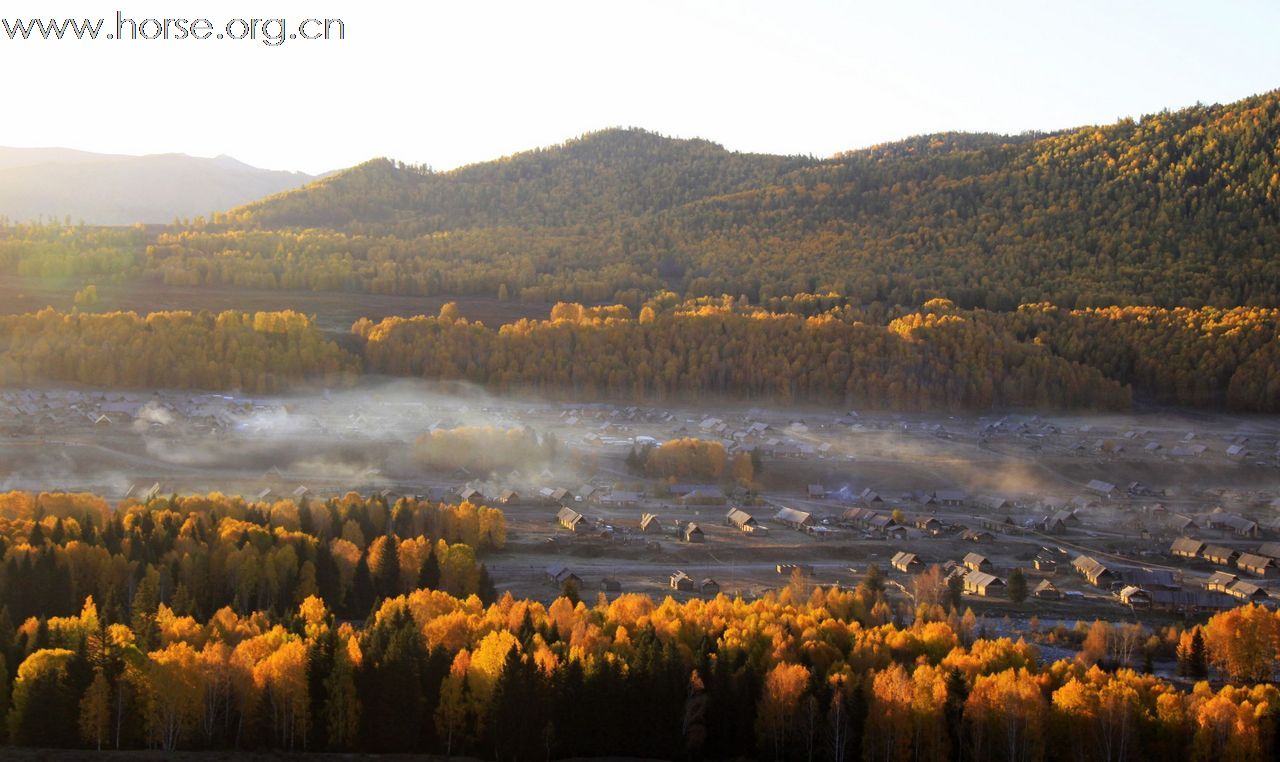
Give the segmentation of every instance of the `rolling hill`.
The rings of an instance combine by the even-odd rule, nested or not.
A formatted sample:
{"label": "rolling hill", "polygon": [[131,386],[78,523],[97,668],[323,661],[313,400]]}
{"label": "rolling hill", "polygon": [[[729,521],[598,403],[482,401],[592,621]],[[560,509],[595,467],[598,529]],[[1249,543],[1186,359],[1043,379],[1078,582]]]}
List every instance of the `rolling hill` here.
{"label": "rolling hill", "polygon": [[[368,288],[375,269],[394,268],[394,290],[429,289],[435,271],[448,265],[474,274],[448,286],[462,293],[487,292],[503,283],[510,292],[555,298],[670,288],[688,295],[744,294],[754,300],[799,292],[836,292],[860,303],[917,304],[932,296],[948,296],[961,305],[1006,309],[1046,299],[1071,307],[1113,304],[1214,305],[1280,304],[1280,93],[1272,92],[1230,104],[1187,108],[1108,125],[1013,137],[954,133],[924,136],[823,159],[740,154],[703,140],[675,140],[639,130],[605,130],[565,143],[447,172],[431,172],[380,158],[313,184],[235,209],[199,233],[238,236],[276,230],[285,249],[306,250],[314,267],[329,268],[331,248],[354,253],[342,287]],[[266,258],[241,264],[308,288],[303,265]],[[353,237],[385,237],[390,256],[367,268]],[[198,257],[221,245],[208,239],[186,252]],[[304,243],[301,228],[326,231]]]}
{"label": "rolling hill", "polygon": [[750,190],[774,183],[794,170],[817,164],[806,158],[734,153],[706,140],[679,140],[636,129],[612,129],[590,134],[554,147],[533,150],[498,160],[438,173],[384,159],[376,159],[295,192],[281,194],[231,213],[238,220],[258,227],[319,227],[411,235],[466,228],[505,226],[553,227],[584,224],[601,224],[675,208],[705,198]]}

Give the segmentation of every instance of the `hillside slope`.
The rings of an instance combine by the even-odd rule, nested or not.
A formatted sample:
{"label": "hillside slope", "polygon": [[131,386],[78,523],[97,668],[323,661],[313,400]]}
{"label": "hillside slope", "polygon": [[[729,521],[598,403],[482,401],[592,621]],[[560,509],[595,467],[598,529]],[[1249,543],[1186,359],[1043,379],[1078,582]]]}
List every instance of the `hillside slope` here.
{"label": "hillside slope", "polygon": [[594,133],[554,146],[440,173],[379,158],[302,189],[252,204],[230,214],[236,224],[272,227],[284,226],[338,228],[354,232],[381,232],[404,236],[475,227],[512,226],[553,227],[586,223],[606,223],[675,207],[699,199],[754,188],[779,180],[789,171],[816,164],[805,158],[734,153],[706,140],[675,140],[637,129],[613,129]]}
{"label": "hillside slope", "polygon": [[[1070,307],[1116,304],[1199,305],[1280,305],[1280,93],[1272,92],[1227,105],[1199,106],[1105,126],[1014,137],[952,133],[920,137],[818,160],[731,153],[707,141],[674,140],[638,130],[610,130],[553,147],[439,174],[380,159],[303,188],[236,209],[207,232],[317,228],[333,231],[325,241],[277,240],[286,249],[307,250],[315,267],[332,267],[326,253],[352,234],[387,237],[391,256],[378,263],[384,281],[394,273],[395,288],[413,292],[423,271],[447,264],[475,272],[472,285],[454,284],[461,294],[502,283],[515,295],[585,298],[584,281],[612,296],[622,291],[668,288],[690,295],[743,294],[755,300],[803,291],[836,292],[860,303],[918,304],[931,296],[948,296],[963,305],[1008,309],[1045,299]],[[371,281],[356,245],[345,283],[359,288]],[[243,263],[283,279],[282,262]],[[448,252],[436,260],[440,233],[450,233]],[[305,273],[295,272],[289,283],[307,282]]]}
{"label": "hillside slope", "polygon": [[[80,262],[43,241],[59,231],[10,230],[7,258],[23,273],[74,272],[113,278],[117,261],[174,285],[512,298],[530,302],[622,302],[634,308],[667,289],[687,298],[731,294],[759,303],[800,293],[830,294],[855,305],[916,307],[934,296],[1002,312],[1043,301],[1074,309],[1115,305],[1196,306],[1278,306],[1280,296],[1280,91],[1225,105],[1199,106],[1104,126],[1014,137],[952,133],[923,136],[823,159],[734,153],[708,141],[671,139],[640,130],[606,130],[555,146],[442,173],[380,159],[194,223],[167,229],[143,252]],[[201,199],[169,216],[200,215],[249,184],[222,160],[205,160],[179,184],[165,184],[180,173],[161,167],[146,175],[147,192],[163,194],[171,206],[198,189]],[[98,164],[45,166],[9,203],[29,203],[40,183],[74,186],[115,206],[116,219],[146,219],[141,193],[115,181],[68,180]],[[2,178],[31,167],[0,170]],[[161,165],[173,157],[144,157]],[[288,175],[269,182],[301,182]]]}

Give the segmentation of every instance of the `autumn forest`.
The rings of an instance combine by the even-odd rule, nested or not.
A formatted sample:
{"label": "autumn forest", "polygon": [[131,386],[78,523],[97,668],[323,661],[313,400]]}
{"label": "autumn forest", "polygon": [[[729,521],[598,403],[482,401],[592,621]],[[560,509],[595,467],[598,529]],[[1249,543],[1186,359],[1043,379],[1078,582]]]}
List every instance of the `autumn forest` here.
{"label": "autumn forest", "polygon": [[[128,500],[114,506],[91,494],[0,494],[3,599],[0,603],[0,667],[5,735],[12,744],[95,748],[429,751],[507,759],[634,754],[665,758],[867,759],[1265,759],[1273,752],[1280,691],[1262,681],[1276,668],[1280,618],[1268,609],[1248,605],[1187,628],[1096,623],[1028,632],[1028,639],[996,637],[940,587],[921,584],[915,612],[889,605],[875,567],[855,590],[814,587],[798,575],[780,591],[750,602],[724,596],[680,603],[633,594],[597,599],[569,585],[550,605],[494,593],[482,557],[505,543],[505,520],[495,509],[346,497],[321,501],[258,503],[217,495]],[[1176,656],[1180,674],[1200,681],[1188,692],[1144,672],[1153,657]],[[1045,663],[1035,642],[1079,649],[1076,658]],[[1208,677],[1229,678],[1235,685],[1213,688]]]}
{"label": "autumn forest", "polygon": [[1024,408],[1118,410],[1138,400],[1173,405],[1265,412],[1280,411],[1280,310],[1260,308],[1202,309],[1141,307],[1068,310],[1045,304],[1025,305],[1012,314],[962,309],[940,298],[881,323],[866,322],[858,309],[834,308],[808,315],[800,311],[774,312],[725,299],[680,303],[659,297],[633,315],[628,308],[557,304],[546,321],[522,320],[496,329],[458,317],[452,303],[433,316],[357,321],[348,337],[333,337],[318,330],[309,317],[293,313],[67,313],[50,311],[0,318],[0,384],[79,383],[114,388],[243,389],[251,393],[274,393],[296,388],[352,385],[364,374],[469,382],[497,391],[580,399],[689,400],[702,396],[843,404],[902,410]]}
{"label": "autumn forest", "polygon": [[[927,135],[824,158],[731,152],[714,143],[617,128],[449,172],[378,158],[285,193],[166,225],[116,227],[0,218],[0,290],[16,298],[48,294],[55,306],[0,310],[0,390],[52,388],[190,393],[183,409],[212,406],[195,392],[234,392],[236,408],[287,411],[291,395],[357,393],[383,379],[416,379],[412,394],[467,388],[522,401],[682,406],[703,401],[904,413],[1100,412],[1280,413],[1280,90],[1243,99],[1051,133]],[[1254,603],[1158,620],[1009,623],[976,615],[937,563],[912,572],[911,590],[843,550],[940,535],[893,506],[895,537],[854,526],[818,479],[858,485],[853,451],[806,460],[808,508],[831,506],[830,521],[774,521],[774,528],[715,526],[736,542],[794,529],[787,542],[845,537],[817,553],[854,583],[824,586],[797,572],[757,595],[605,595],[568,581],[540,599],[516,597],[489,569],[508,547],[507,513],[520,495],[571,478],[627,507],[670,498],[674,532],[642,537],[652,513],[616,536],[647,541],[656,563],[701,562],[688,512],[704,485],[717,503],[774,514],[766,492],[797,489],[780,476],[722,420],[723,440],[698,438],[699,419],[664,411],[662,438],[631,436],[572,477],[555,472],[559,440],[524,426],[439,424],[416,431],[390,490],[317,494],[302,486],[292,499],[153,491],[107,500],[90,484],[0,482],[0,742],[18,746],[173,751],[421,753],[503,760],[623,756],[661,759],[878,760],[1265,760],[1280,754],[1280,612]],[[537,553],[607,554],[616,532],[583,495],[524,504],[537,515]],[[90,454],[117,463],[176,464],[194,483],[223,484],[181,459],[141,416],[147,402],[99,401],[129,409],[134,426],[90,415],[142,453],[99,447]],[[12,427],[13,451],[34,462],[90,429],[79,409],[64,422]],[[1157,499],[1134,475],[1127,493],[1092,473],[1066,482],[1100,515]],[[268,309],[172,306],[173,294],[248,292],[271,299]],[[262,431],[223,400],[211,418],[228,450]],[[998,455],[982,433],[969,455],[998,485]],[[445,502],[410,496],[430,479],[457,481]],[[333,315],[287,307],[298,296],[326,296]],[[1123,561],[1128,536],[1118,530],[1097,541]],[[594,443],[624,416],[584,420]],[[1024,602],[1030,553],[1010,562]],[[327,488],[344,475],[298,457]],[[1189,488],[1166,495],[1189,513],[1201,496]],[[159,306],[142,310],[115,303],[127,292]],[[1267,485],[1258,478],[1246,500],[1259,511]],[[1116,604],[1097,584],[1087,606]],[[1141,478],[1168,473],[1153,454]],[[807,429],[804,421],[778,421],[772,431]],[[487,478],[511,489],[463,489]],[[1121,467],[1100,453],[1085,468]],[[914,487],[905,500],[941,503]],[[387,465],[355,458],[363,475]],[[337,435],[357,428],[358,404]],[[1081,521],[1065,502],[1054,517]]]}
{"label": "autumn forest", "polygon": [[[1200,106],[1094,128],[1013,137],[949,134],[917,138],[821,160],[731,153],[708,141],[679,141],[636,130],[604,131],[553,147],[443,173],[380,160],[232,211],[162,227],[104,228],[58,223],[25,223],[0,226],[0,273],[77,289],[73,310],[0,318],[0,383],[68,382],[276,392],[303,384],[348,385],[361,373],[470,381],[497,390],[593,398],[665,399],[713,394],[749,399],[848,403],[888,409],[1123,408],[1135,402],[1273,412],[1280,408],[1277,245],[1280,207],[1280,95],[1274,92],[1226,105]],[[112,314],[95,287],[114,282],[161,289],[172,286],[485,298],[545,305],[549,319],[483,326],[448,309],[422,317],[357,321],[349,335],[320,332],[304,314]]]}

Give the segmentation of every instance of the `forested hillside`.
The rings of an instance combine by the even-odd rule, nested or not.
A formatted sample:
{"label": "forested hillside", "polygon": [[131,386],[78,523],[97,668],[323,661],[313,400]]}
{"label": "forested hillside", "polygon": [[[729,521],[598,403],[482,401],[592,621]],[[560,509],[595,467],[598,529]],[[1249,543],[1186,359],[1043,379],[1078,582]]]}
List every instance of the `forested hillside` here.
{"label": "forested hillside", "polygon": [[[925,136],[820,160],[731,153],[707,141],[670,139],[637,130],[610,130],[556,146],[443,173],[378,159],[306,187],[160,234],[143,245],[119,239],[112,252],[74,270],[106,277],[137,271],[173,284],[407,294],[485,295],[532,301],[618,301],[635,307],[657,290],[670,289],[687,296],[735,294],[759,301],[800,292],[833,292],[857,304],[915,305],[936,296],[1000,311],[1043,300],[1069,307],[1126,305],[1187,306],[1280,305],[1280,163],[1280,94],[1274,92],[1223,106],[1199,106],[1105,126],[1018,137],[954,134]],[[0,264],[6,271],[60,271],[48,228],[7,229]]]}
{"label": "forested hillside", "polygon": [[558,227],[582,224],[611,224],[621,219],[672,208],[695,200],[773,184],[792,170],[816,163],[804,158],[734,153],[706,140],[673,140],[646,131],[620,129],[594,133],[552,148],[539,149],[441,174],[379,158],[309,186],[301,193],[284,193],[231,212],[224,221],[232,227],[317,227],[409,237],[444,231],[481,227]]}
{"label": "forested hillside", "polygon": [[[620,292],[668,287],[688,295],[744,294],[753,300],[803,291],[833,291],[860,303],[916,304],[943,295],[962,305],[1011,310],[1021,303],[1049,300],[1068,307],[1126,304],[1238,306],[1280,304],[1280,162],[1280,94],[1274,92],[1223,106],[1202,106],[1044,136],[936,135],[854,152],[820,161],[734,154],[702,141],[674,141],[636,130],[603,131],[557,147],[440,174],[377,160],[311,186],[233,211],[198,231],[177,231],[157,245],[148,266],[155,271],[192,273],[204,282],[236,282],[241,271],[270,275],[277,287],[383,289],[401,293],[506,293],[529,299],[620,299]],[[307,271],[313,267],[331,275],[320,282]],[[245,230],[277,231],[249,238]]]}

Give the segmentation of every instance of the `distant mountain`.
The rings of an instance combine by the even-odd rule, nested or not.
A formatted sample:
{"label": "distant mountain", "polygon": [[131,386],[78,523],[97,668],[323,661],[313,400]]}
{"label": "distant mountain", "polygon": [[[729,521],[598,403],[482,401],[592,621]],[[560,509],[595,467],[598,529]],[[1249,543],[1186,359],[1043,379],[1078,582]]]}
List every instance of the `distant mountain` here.
{"label": "distant mountain", "polygon": [[5,169],[43,164],[80,164],[133,158],[127,155],[105,154],[56,147],[17,148],[0,146],[0,170]]}
{"label": "distant mountain", "polygon": [[205,215],[303,185],[316,179],[307,174],[258,169],[226,156],[201,158],[178,154],[135,156],[100,154],[61,148],[0,148],[0,215],[14,221],[69,218],[74,222],[115,225],[141,223],[162,223]]}

